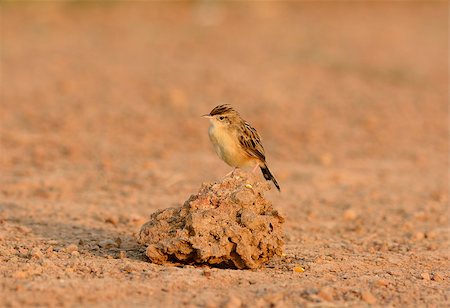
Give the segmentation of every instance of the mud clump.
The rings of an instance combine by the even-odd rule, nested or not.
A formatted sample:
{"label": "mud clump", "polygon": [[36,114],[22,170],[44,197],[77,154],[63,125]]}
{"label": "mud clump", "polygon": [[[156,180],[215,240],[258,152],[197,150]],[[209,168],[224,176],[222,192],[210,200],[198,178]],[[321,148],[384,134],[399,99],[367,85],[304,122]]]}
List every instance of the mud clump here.
{"label": "mud clump", "polygon": [[268,262],[274,256],[281,256],[283,251],[282,226],[284,219],[277,211],[273,209],[271,203],[262,194],[270,188],[268,183],[259,182],[256,176],[237,170],[231,175],[224,178],[221,182],[203,184],[198,193],[192,196],[180,207],[160,210],[152,214],[149,221],[142,226],[137,239],[142,245],[147,245],[146,254],[151,261],[158,264],[175,263],[187,263],[208,264],[241,269],[250,268],[257,268]]}

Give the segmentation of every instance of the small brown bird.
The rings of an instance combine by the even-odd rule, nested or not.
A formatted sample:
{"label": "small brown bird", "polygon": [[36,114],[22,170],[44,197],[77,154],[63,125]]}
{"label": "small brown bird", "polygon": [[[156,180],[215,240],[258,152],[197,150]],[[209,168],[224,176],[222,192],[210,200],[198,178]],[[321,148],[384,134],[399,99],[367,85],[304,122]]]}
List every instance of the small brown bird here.
{"label": "small brown bird", "polygon": [[242,167],[254,167],[253,172],[259,166],[266,180],[272,181],[280,192],[280,188],[275,178],[270,171],[265,160],[265,152],[258,134],[256,130],[251,125],[241,118],[238,112],[229,105],[219,105],[213,109],[210,113],[202,116],[209,119],[211,124],[209,128],[209,136],[212,143],[218,156],[229,165],[235,168]]}

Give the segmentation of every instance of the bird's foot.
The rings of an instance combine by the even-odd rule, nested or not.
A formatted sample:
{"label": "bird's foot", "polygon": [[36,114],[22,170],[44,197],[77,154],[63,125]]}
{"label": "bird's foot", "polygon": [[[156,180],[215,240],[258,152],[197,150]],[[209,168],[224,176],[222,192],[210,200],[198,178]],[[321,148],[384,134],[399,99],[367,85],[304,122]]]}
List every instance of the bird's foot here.
{"label": "bird's foot", "polygon": [[235,171],[236,171],[237,167],[235,167],[231,172],[227,173],[224,177],[226,177],[233,176]]}

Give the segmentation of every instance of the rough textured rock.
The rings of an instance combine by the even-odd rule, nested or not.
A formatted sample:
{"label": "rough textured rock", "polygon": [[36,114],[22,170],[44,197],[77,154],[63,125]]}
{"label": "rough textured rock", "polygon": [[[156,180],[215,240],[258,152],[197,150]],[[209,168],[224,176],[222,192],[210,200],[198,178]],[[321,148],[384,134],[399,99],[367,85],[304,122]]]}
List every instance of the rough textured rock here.
{"label": "rough textured rock", "polygon": [[199,192],[188,199],[182,207],[160,210],[152,214],[150,220],[143,225],[138,236],[138,242],[147,245],[146,254],[152,262],[162,264],[170,262],[183,263],[205,263],[242,269],[247,268],[257,268],[267,262],[275,255],[281,256],[284,243],[282,237],[282,225],[284,218],[274,209],[269,201],[262,194],[271,187],[266,183],[259,182],[257,177],[252,174],[237,170],[231,175],[224,178],[221,182],[203,184]]}

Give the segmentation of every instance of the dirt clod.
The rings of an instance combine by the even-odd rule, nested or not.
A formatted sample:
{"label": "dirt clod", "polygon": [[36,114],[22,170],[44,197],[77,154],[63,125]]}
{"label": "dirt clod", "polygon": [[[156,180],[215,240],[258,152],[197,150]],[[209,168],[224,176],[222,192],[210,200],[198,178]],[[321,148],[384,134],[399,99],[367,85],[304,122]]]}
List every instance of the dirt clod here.
{"label": "dirt clod", "polygon": [[[268,184],[259,182],[256,177],[243,171],[237,171],[217,183],[203,184],[199,192],[188,199],[181,208],[170,208],[153,213],[150,220],[142,226],[138,239],[141,244],[148,245],[146,254],[152,262],[162,264],[172,261],[186,263],[205,263],[213,265],[224,265],[241,269],[248,268],[257,268],[267,262],[274,256],[281,256],[283,251],[282,226],[284,219],[263,196],[264,191],[268,190]],[[247,188],[248,184],[252,185],[252,189]]]}

